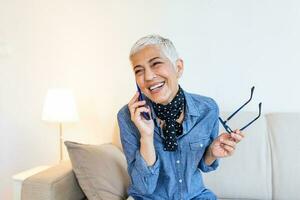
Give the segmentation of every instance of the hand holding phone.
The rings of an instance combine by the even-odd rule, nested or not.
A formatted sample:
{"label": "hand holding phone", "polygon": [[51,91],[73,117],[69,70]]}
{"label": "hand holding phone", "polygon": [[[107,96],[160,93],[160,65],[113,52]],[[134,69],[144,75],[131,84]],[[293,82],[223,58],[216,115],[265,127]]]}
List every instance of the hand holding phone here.
{"label": "hand holding phone", "polygon": [[147,139],[148,138],[153,138],[154,130],[154,120],[152,120],[151,112],[149,108],[144,100],[140,90],[138,88],[138,90],[135,94],[131,99],[127,105],[130,113],[130,116],[131,120],[139,131],[141,138]]}
{"label": "hand holding phone", "polygon": [[[142,95],[142,93],[137,83],[136,82],[137,89],[139,93],[139,97],[138,98],[139,101],[143,101],[144,99]],[[145,112],[142,112],[141,114],[143,117],[144,118],[147,120],[150,120],[150,116],[149,113]]]}

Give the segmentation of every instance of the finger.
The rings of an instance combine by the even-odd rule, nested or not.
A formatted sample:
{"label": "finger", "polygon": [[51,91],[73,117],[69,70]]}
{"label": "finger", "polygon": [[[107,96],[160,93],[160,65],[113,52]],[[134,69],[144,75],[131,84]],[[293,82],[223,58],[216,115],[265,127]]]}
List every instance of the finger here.
{"label": "finger", "polygon": [[237,130],[234,130],[234,133],[240,134],[238,133],[242,132],[238,129],[235,129]]}
{"label": "finger", "polygon": [[142,101],[137,101],[130,105],[128,105],[129,109],[132,113],[134,113],[136,108],[139,107],[140,107],[146,104],[146,101],[144,100]]}
{"label": "finger", "polygon": [[223,149],[224,147],[225,151],[228,151],[226,152],[230,155],[232,155],[235,149],[230,146],[225,144],[224,146],[223,144]]}
{"label": "finger", "polygon": [[136,102],[139,96],[139,92],[136,92],[135,94],[129,102],[128,104],[129,106],[133,104],[135,102]]}
{"label": "finger", "polygon": [[235,134],[238,135],[243,138],[245,137],[245,135],[242,131],[238,130],[236,130]]}
{"label": "finger", "polygon": [[237,135],[240,135],[243,139],[245,136],[246,135],[242,132],[241,132]]}
{"label": "finger", "polygon": [[135,117],[140,117],[141,113],[144,112],[148,113],[149,114],[150,109],[145,107],[140,107],[136,109],[134,115],[135,120],[137,118]]}
{"label": "finger", "polygon": [[133,117],[134,111],[132,107],[132,104],[137,101],[139,94],[137,91],[135,94],[129,102],[127,106],[128,106],[130,113],[131,117],[132,115]]}
{"label": "finger", "polygon": [[147,120],[147,118],[146,118],[141,114],[144,113],[148,113],[150,116],[149,111],[149,109],[145,107],[141,107],[141,108],[136,109],[136,111],[134,115],[134,120],[138,120],[143,119]]}
{"label": "finger", "polygon": [[233,132],[240,135],[243,137],[245,136],[243,132],[241,130],[237,129]]}
{"label": "finger", "polygon": [[235,142],[239,142],[244,138],[239,134],[233,133],[232,132],[231,137],[234,138]]}
{"label": "finger", "polygon": [[144,100],[140,101],[138,101],[133,103],[131,106],[131,108],[137,109],[135,108],[140,107],[141,107],[145,105],[146,103],[146,101]]}
{"label": "finger", "polygon": [[136,108],[136,107],[144,105],[146,102],[145,100],[141,101],[137,101],[133,102],[130,104],[128,102],[128,107],[131,108]]}
{"label": "finger", "polygon": [[221,142],[225,140],[229,140],[231,138],[230,133],[229,135],[226,131],[226,133],[223,133],[218,136],[220,137],[218,137]]}
{"label": "finger", "polygon": [[235,148],[236,144],[237,143],[228,139],[223,140],[225,139],[221,139],[221,142],[226,145],[231,146],[233,148]]}

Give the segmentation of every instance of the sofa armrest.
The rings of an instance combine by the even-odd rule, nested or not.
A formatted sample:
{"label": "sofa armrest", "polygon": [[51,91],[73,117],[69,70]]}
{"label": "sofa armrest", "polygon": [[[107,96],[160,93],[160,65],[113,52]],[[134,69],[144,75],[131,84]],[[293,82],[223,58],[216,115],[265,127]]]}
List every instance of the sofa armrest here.
{"label": "sofa armrest", "polygon": [[86,198],[79,185],[72,170],[71,162],[67,161],[54,166],[47,169],[43,171],[31,176],[24,180],[22,185],[21,198],[23,200],[81,200]]}

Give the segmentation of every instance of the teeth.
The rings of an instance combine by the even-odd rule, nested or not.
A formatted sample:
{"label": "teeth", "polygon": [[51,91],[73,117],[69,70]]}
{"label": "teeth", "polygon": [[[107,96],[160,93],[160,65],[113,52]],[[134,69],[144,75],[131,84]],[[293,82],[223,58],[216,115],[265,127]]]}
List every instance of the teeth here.
{"label": "teeth", "polygon": [[164,84],[164,82],[159,84],[149,87],[151,88],[148,89],[153,90],[160,87]]}

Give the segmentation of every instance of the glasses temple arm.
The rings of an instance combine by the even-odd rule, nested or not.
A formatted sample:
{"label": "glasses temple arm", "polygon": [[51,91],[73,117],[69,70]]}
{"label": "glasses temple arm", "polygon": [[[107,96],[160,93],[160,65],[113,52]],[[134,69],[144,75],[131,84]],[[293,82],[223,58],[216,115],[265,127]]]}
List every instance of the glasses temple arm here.
{"label": "glasses temple arm", "polygon": [[246,125],[239,130],[243,131],[245,129],[255,121],[261,116],[261,108],[262,104],[260,101],[259,106],[259,115],[254,119]]}
{"label": "glasses temple arm", "polygon": [[248,101],[245,103],[231,115],[223,122],[225,123],[229,120],[237,113],[245,106],[252,100],[252,98],[255,87],[253,86],[251,89],[251,95]]}

